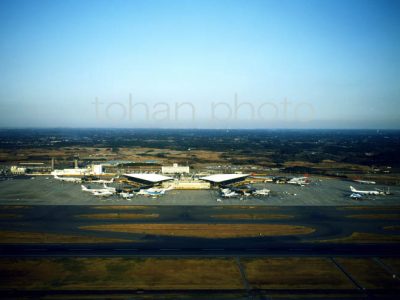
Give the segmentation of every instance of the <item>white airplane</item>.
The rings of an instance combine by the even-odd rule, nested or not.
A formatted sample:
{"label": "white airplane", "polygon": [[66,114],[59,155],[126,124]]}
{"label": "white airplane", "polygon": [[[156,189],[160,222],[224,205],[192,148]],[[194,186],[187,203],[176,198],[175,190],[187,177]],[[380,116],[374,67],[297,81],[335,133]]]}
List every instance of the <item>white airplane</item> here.
{"label": "white airplane", "polygon": [[357,193],[352,193],[350,196],[350,198],[355,199],[362,199],[363,196],[361,194]]}
{"label": "white airplane", "polygon": [[134,195],[133,193],[123,192],[122,192],[118,194],[120,195],[120,196],[125,199],[129,199],[133,197]]}
{"label": "white airplane", "polygon": [[103,186],[104,188],[105,189],[114,193],[116,193],[116,188],[115,187],[111,187],[107,186],[104,182]]}
{"label": "white airplane", "polygon": [[363,184],[376,184],[376,182],[375,181],[361,180],[353,180],[356,182]]}
{"label": "white airplane", "polygon": [[287,183],[291,184],[295,184],[303,186],[304,185],[309,184],[309,180],[308,177],[298,177],[290,179]]}
{"label": "white airplane", "polygon": [[104,190],[102,191],[94,191],[92,194],[96,196],[104,197],[108,197],[114,194],[114,193],[108,190]]}
{"label": "white airplane", "polygon": [[77,183],[81,183],[82,181],[82,179],[81,178],[65,177],[60,177],[56,175],[54,175],[54,179],[61,181],[68,182]]}
{"label": "white airplane", "polygon": [[109,188],[95,189],[90,189],[83,185],[81,185],[82,191],[87,192],[89,192],[96,196],[110,196],[114,194],[115,194],[115,190],[113,190],[108,187]]}
{"label": "white airplane", "polygon": [[90,193],[97,192],[105,191],[107,190],[103,188],[99,189],[95,189],[89,188],[83,185],[81,185],[81,187],[82,191],[87,192],[92,192]]}
{"label": "white airplane", "polygon": [[171,190],[174,188],[170,187],[166,189],[160,188],[154,188],[144,189],[138,190],[140,191],[136,193],[137,195],[154,196],[159,196],[164,195],[166,191]]}
{"label": "white airplane", "polygon": [[352,193],[354,193],[362,195],[384,195],[384,192],[375,190],[366,191],[356,190],[354,187],[350,186],[350,189]]}
{"label": "white airplane", "polygon": [[222,197],[227,198],[229,198],[239,196],[239,194],[233,191],[231,192],[222,194]]}
{"label": "white airplane", "polygon": [[239,194],[234,191],[233,191],[228,188],[224,188],[226,189],[221,189],[221,196],[225,198],[229,198],[239,196]]}
{"label": "white airplane", "polygon": [[269,195],[271,191],[268,189],[259,189],[261,190],[257,190],[253,192],[253,195],[260,196],[267,196]]}
{"label": "white airplane", "polygon": [[111,180],[101,180],[103,179],[96,180],[92,180],[89,182],[94,183],[101,183],[105,184],[109,183],[113,183],[114,179],[114,178],[109,179]]}

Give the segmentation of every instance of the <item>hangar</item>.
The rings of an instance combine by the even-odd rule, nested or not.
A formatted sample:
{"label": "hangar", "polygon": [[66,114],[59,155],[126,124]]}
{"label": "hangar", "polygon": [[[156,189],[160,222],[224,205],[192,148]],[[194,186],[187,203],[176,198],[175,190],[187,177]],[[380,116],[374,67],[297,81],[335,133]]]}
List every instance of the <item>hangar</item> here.
{"label": "hangar", "polygon": [[248,174],[213,174],[215,175],[211,175],[204,177],[202,177],[199,179],[210,182],[213,185],[225,185],[234,183],[242,181],[250,175]]}
{"label": "hangar", "polygon": [[137,173],[131,173],[123,175],[126,177],[130,180],[141,184],[150,185],[154,185],[159,184],[166,181],[173,180],[173,178],[171,177],[166,176],[157,174]]}

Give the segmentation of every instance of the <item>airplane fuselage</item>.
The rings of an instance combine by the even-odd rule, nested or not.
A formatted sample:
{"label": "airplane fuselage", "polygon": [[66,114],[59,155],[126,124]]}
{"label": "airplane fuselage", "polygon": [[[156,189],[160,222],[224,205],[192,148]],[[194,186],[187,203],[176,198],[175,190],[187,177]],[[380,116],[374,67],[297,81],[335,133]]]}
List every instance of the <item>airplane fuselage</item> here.
{"label": "airplane fuselage", "polygon": [[350,185],[350,189],[352,193],[356,193],[366,195],[382,195],[383,193],[379,191],[374,190],[366,191],[358,190],[351,186]]}

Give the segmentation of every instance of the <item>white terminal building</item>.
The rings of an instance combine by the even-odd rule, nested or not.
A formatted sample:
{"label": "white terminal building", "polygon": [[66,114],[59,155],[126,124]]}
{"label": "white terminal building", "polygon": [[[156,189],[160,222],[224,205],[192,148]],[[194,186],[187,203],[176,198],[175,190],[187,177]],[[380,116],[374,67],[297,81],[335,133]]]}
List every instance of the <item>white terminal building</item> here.
{"label": "white terminal building", "polygon": [[103,174],[103,168],[101,164],[97,165],[91,165],[90,167],[84,168],[75,168],[65,169],[55,170],[51,172],[51,175],[64,176],[78,176],[95,175],[99,175]]}
{"label": "white terminal building", "polygon": [[180,166],[176,163],[175,163],[171,166],[162,166],[162,168],[161,170],[163,174],[179,174],[190,173],[190,167],[188,166]]}
{"label": "white terminal building", "polygon": [[154,186],[155,185],[160,185],[165,188],[171,187],[177,190],[189,190],[206,189],[210,189],[213,185],[214,187],[223,186],[228,184],[241,182],[247,178],[250,174],[216,174],[204,177],[198,179],[188,178],[183,178],[178,179],[173,177],[152,173],[153,174],[145,173],[131,173],[129,174],[124,174],[125,177],[129,179],[129,180],[138,184],[142,184]]}

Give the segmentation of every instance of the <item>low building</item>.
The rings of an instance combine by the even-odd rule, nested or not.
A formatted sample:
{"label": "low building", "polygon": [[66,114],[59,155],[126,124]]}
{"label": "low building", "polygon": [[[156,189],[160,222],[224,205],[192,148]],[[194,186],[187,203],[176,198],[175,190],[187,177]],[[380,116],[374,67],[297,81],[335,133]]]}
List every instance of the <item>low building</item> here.
{"label": "low building", "polygon": [[10,170],[11,174],[16,175],[22,175],[26,173],[26,169],[25,167],[11,166]]}
{"label": "low building", "polygon": [[55,170],[51,172],[51,175],[64,176],[81,176],[90,175],[91,173],[91,169],[85,168],[73,168],[71,169],[67,169]]}
{"label": "low building", "polygon": [[190,167],[188,166],[180,166],[176,163],[175,163],[171,166],[162,166],[161,170],[163,174],[179,174],[190,173]]}
{"label": "low building", "polygon": [[177,180],[165,182],[164,181],[163,186],[164,188],[168,188],[172,187],[175,190],[193,190],[210,189],[211,184],[209,183],[211,182],[207,182],[200,180],[193,180],[185,179],[183,180]]}

